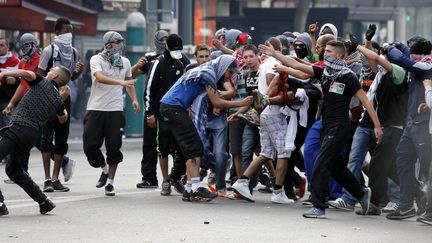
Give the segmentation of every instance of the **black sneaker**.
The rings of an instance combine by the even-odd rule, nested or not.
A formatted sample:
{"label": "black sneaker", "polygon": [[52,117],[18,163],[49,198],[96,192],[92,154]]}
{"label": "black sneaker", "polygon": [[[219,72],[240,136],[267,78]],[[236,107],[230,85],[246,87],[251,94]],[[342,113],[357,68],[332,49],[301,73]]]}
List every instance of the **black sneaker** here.
{"label": "black sneaker", "polygon": [[108,178],[108,174],[106,174],[103,172],[102,172],[98,181],[96,185],[97,188],[101,188],[101,187],[105,186]]}
{"label": "black sneaker", "polygon": [[208,202],[212,200],[217,197],[217,193],[213,193],[206,188],[202,187],[199,187],[196,192],[192,192],[191,195],[192,200],[198,202]]}
{"label": "black sneaker", "polygon": [[399,208],[394,212],[387,214],[386,218],[391,220],[395,220],[406,219],[413,217],[416,215],[416,211],[414,207],[412,205],[412,207],[406,210]]}
{"label": "black sneaker", "polygon": [[105,186],[105,195],[108,196],[115,196],[115,193],[113,185],[109,184]]}
{"label": "black sneaker", "polygon": [[185,188],[181,181],[182,180],[178,180],[170,179],[170,183],[174,188],[177,193],[182,194],[185,190]]}
{"label": "black sneaker", "polygon": [[169,181],[163,181],[161,186],[162,188],[161,192],[159,193],[163,196],[169,196],[171,193],[171,185]]}
{"label": "black sneaker", "polygon": [[136,187],[139,188],[158,188],[158,182],[156,181],[149,181],[144,179],[139,183],[137,183]]}
{"label": "black sneaker", "polygon": [[199,173],[200,179],[200,181],[204,181],[203,180],[207,175],[208,173],[206,169],[201,168]]}
{"label": "black sneaker", "polygon": [[432,213],[425,213],[425,214],[419,217],[418,217],[416,221],[419,222],[424,223],[430,225],[432,225]]}
{"label": "black sneaker", "polygon": [[186,191],[186,190],[183,192],[182,201],[187,202],[188,202],[192,201],[191,197],[191,193]]}
{"label": "black sneaker", "polygon": [[41,214],[45,214],[49,212],[55,208],[56,206],[50,199],[46,199],[45,201],[39,204],[40,212]]}
{"label": "black sneaker", "polygon": [[51,180],[46,180],[44,183],[43,193],[44,192],[54,192],[53,184]]}
{"label": "black sneaker", "polygon": [[9,214],[9,212],[5,204],[3,202],[2,205],[0,208],[0,216],[4,216]]}
{"label": "black sneaker", "polygon": [[415,201],[417,206],[417,210],[416,215],[421,216],[419,215],[423,215],[426,211],[427,200],[426,193],[421,193],[423,194],[415,198]]}
{"label": "black sneaker", "polygon": [[55,180],[57,181],[53,181],[52,184],[53,188],[55,191],[68,192],[70,189],[69,188],[62,185],[60,181],[61,180]]}
{"label": "black sneaker", "polygon": [[356,212],[354,212],[358,215],[370,215],[377,216],[381,215],[381,209],[377,207],[373,204],[372,203],[369,205],[369,209],[367,213],[365,214],[363,214],[363,210],[361,209],[356,210]]}

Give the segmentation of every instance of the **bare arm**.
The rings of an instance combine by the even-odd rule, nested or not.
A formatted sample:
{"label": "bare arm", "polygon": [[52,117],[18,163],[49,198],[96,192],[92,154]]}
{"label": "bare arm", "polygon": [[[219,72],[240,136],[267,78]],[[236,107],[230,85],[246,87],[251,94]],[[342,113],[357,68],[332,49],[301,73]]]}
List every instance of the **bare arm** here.
{"label": "bare arm", "polygon": [[145,73],[140,69],[145,65],[146,65],[148,61],[147,60],[145,57],[143,57],[138,60],[138,62],[131,68],[132,74],[132,78],[136,78],[139,74],[140,75]]}
{"label": "bare arm", "polygon": [[[125,87],[126,91],[131,99],[132,101],[132,105],[136,113],[140,111],[140,107],[137,99],[136,92],[134,85],[130,85],[132,86],[127,86]],[[134,80],[130,77],[126,77],[126,80]]]}
{"label": "bare arm", "polygon": [[111,85],[119,85],[127,87],[133,86],[136,82],[136,80],[135,79],[123,80],[119,80],[113,79],[109,77],[104,75],[101,71],[96,71],[94,74],[95,77],[97,82],[104,84]]}
{"label": "bare arm", "polygon": [[240,101],[228,101],[221,98],[220,97],[217,91],[211,87],[207,85],[206,87],[206,91],[209,98],[214,107],[223,109],[226,108],[236,107],[249,106],[252,104],[253,100],[252,96],[249,96],[244,99]]}
{"label": "bare arm", "polygon": [[36,74],[33,72],[25,70],[19,69],[18,70],[10,71],[8,71],[0,73],[0,79],[2,79],[5,77],[9,77],[22,78],[29,82],[31,82],[35,80],[36,78]]}
{"label": "bare arm", "polygon": [[312,77],[310,74],[307,74],[301,71],[291,68],[288,67],[283,65],[276,65],[274,69],[276,71],[280,73],[283,72],[285,72],[294,77],[300,79],[308,79]]}
{"label": "bare arm", "polygon": [[221,51],[225,54],[231,55],[234,54],[234,51],[230,49],[223,45],[222,44],[219,40],[215,39],[212,42],[215,48],[216,48]]}
{"label": "bare arm", "polygon": [[381,66],[389,72],[393,72],[393,68],[390,62],[380,57],[374,52],[373,51],[359,45],[357,48],[357,50],[361,52],[367,58],[373,72],[376,73],[377,71],[377,64],[381,65]]}
{"label": "bare arm", "polygon": [[374,124],[374,130],[377,141],[377,143],[380,143],[383,134],[381,125],[378,118],[376,113],[372,105],[367,98],[365,92],[361,89],[356,92],[356,95],[362,103],[363,105],[366,109],[371,119]]}
{"label": "bare arm", "polygon": [[277,59],[287,66],[301,71],[314,77],[315,75],[314,71],[312,67],[313,66],[303,64],[298,62],[293,58],[289,56],[284,56],[281,52],[275,51],[273,47],[264,45],[259,45],[259,48],[261,52],[267,55],[275,57]]}
{"label": "bare arm", "polygon": [[234,89],[231,83],[229,82],[225,82],[223,86],[224,87],[224,91],[219,91],[219,94],[222,99],[230,99],[235,98],[236,94]]}

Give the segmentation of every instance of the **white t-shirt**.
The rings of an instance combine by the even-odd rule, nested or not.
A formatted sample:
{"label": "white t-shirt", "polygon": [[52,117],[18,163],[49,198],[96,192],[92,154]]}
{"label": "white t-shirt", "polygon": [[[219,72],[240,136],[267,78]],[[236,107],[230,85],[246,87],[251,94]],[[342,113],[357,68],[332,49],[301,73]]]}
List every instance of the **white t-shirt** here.
{"label": "white t-shirt", "polygon": [[130,61],[126,58],[122,57],[123,64],[123,68],[121,69],[110,66],[112,65],[107,61],[99,54],[93,56],[90,60],[91,75],[92,79],[92,84],[91,91],[87,106],[87,110],[108,111],[123,111],[124,106],[123,91],[123,86],[117,85],[109,85],[96,82],[94,74],[98,71],[101,71],[104,75],[113,79],[120,80],[126,80],[126,78],[132,77]]}
{"label": "white t-shirt", "polygon": [[[277,74],[273,69],[275,65],[280,64],[278,60],[273,57],[268,57],[265,62],[260,65],[259,73],[259,77],[258,88],[259,92],[264,95],[267,94],[268,89],[268,85],[266,79],[266,74],[271,74],[275,75]],[[280,112],[280,106],[276,105],[270,105],[265,108],[261,114],[268,115],[275,114],[279,114]]]}

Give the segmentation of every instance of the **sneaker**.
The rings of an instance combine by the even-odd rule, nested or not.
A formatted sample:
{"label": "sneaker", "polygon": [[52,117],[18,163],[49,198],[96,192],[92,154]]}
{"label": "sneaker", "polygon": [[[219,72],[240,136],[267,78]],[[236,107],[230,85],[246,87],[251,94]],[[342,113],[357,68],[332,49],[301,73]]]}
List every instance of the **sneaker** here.
{"label": "sneaker", "polygon": [[9,212],[5,204],[3,202],[0,208],[0,216],[4,216],[9,214]]}
{"label": "sneaker", "polygon": [[105,195],[108,196],[115,196],[114,186],[110,184],[109,184],[105,186]]}
{"label": "sneaker", "polygon": [[52,184],[54,191],[68,192],[70,190],[69,188],[62,185],[60,181],[61,180],[56,180],[52,182]]}
{"label": "sneaker", "polygon": [[62,167],[62,169],[64,177],[64,181],[67,182],[71,179],[73,175],[76,162],[74,160],[70,159],[69,160],[66,164],[66,165]]}
{"label": "sneaker", "polygon": [[105,186],[108,178],[108,174],[106,174],[103,172],[102,172],[98,181],[96,185],[97,188],[101,188],[101,187]]}
{"label": "sneaker", "polygon": [[169,196],[171,193],[171,185],[169,181],[163,181],[161,186],[162,188],[161,192],[159,193],[163,196]]}
{"label": "sneaker", "polygon": [[309,198],[301,203],[303,204],[301,205],[306,206],[313,206],[312,199],[311,201],[311,196],[309,196]]}
{"label": "sneaker", "polygon": [[325,214],[325,210],[320,209],[315,207],[312,207],[311,209],[304,213],[303,212],[303,217],[308,218],[317,218],[322,219],[326,218]]}
{"label": "sneaker", "polygon": [[43,192],[54,192],[53,184],[51,180],[46,180],[44,183]]}
{"label": "sneaker", "polygon": [[343,210],[352,212],[353,210],[354,212],[354,205],[351,205],[349,204],[341,198],[337,198],[337,199],[332,201],[328,201],[328,203],[330,206],[334,208]]}
{"label": "sneaker", "polygon": [[272,203],[281,204],[293,204],[294,202],[294,200],[288,198],[285,193],[284,189],[279,189],[281,190],[276,190],[272,193],[271,200]]}
{"label": "sneaker", "polygon": [[186,189],[183,193],[182,197],[182,201],[187,202],[188,202],[192,201],[191,196],[191,192],[187,192]]}
{"label": "sneaker", "polygon": [[45,201],[39,204],[40,212],[41,214],[45,214],[53,210],[56,206],[51,200],[47,198],[46,200],[45,198]]}
{"label": "sneaker", "polygon": [[407,219],[415,216],[416,215],[416,211],[413,205],[412,207],[406,210],[404,210],[401,208],[399,208],[394,212],[387,214],[386,217],[387,219],[394,220]]}
{"label": "sneaker", "polygon": [[263,193],[264,193],[268,194],[273,192],[272,189],[272,187],[268,186],[264,186],[266,187],[260,188],[259,187],[258,192]]}
{"label": "sneaker", "polygon": [[240,197],[250,202],[254,202],[255,201],[252,195],[251,194],[249,187],[249,180],[247,179],[238,179],[232,186],[233,191],[237,193]]}
{"label": "sneaker", "polygon": [[204,181],[203,180],[207,175],[207,170],[202,168],[201,168],[199,173],[200,179],[200,181]]}
{"label": "sneaker", "polygon": [[363,215],[367,215],[369,209],[371,196],[371,189],[368,187],[367,187],[362,190],[364,190],[364,194],[362,198],[361,198],[359,202],[362,208]]}
{"label": "sneaker", "polygon": [[256,111],[257,111],[259,115],[269,103],[269,98],[267,95],[263,95],[257,90],[253,90],[253,104]]}
{"label": "sneaker", "polygon": [[381,211],[384,213],[389,213],[394,212],[396,211],[398,207],[397,203],[393,202],[388,202],[386,206],[384,208],[383,207]]}
{"label": "sneaker", "polygon": [[227,192],[227,198],[233,200],[242,200],[242,199],[237,193],[233,192]]}
{"label": "sneaker", "polygon": [[258,179],[259,183],[265,186],[269,186],[270,188],[271,184],[271,179],[266,169],[264,168],[261,173],[259,173]]}
{"label": "sneaker", "polygon": [[[370,203],[369,209],[366,215],[378,216],[381,215],[381,209],[380,209],[376,206],[374,204]],[[355,213],[358,215],[364,215],[362,209],[357,209]]]}
{"label": "sneaker", "polygon": [[425,213],[425,214],[419,217],[418,217],[416,221],[419,222],[424,223],[430,225],[432,225],[432,213]]}
{"label": "sneaker", "polygon": [[295,193],[298,198],[299,199],[300,199],[304,196],[306,189],[306,182],[307,182],[305,177],[301,177],[301,181],[300,185],[296,188],[296,192]]}
{"label": "sneaker", "polygon": [[170,183],[174,188],[177,193],[182,194],[185,190],[185,188],[181,181],[182,180],[178,180],[170,179],[169,181]]}
{"label": "sneaker", "polygon": [[221,189],[217,190],[217,196],[223,198],[228,198],[228,194],[226,188]]}
{"label": "sneaker", "polygon": [[208,180],[206,181],[208,181],[207,185],[210,191],[213,192],[217,192],[217,190],[215,186],[216,182],[215,174],[214,172],[210,172],[209,177],[208,175]]}
{"label": "sneaker", "polygon": [[237,115],[237,117],[243,120],[249,125],[252,127],[259,127],[260,125],[260,120],[258,112],[255,109],[251,108],[253,109],[249,109],[246,113],[240,114]]}
{"label": "sneaker", "polygon": [[215,193],[210,192],[207,188],[201,187],[199,187],[196,192],[192,192],[191,195],[192,200],[198,202],[208,202],[212,200],[217,197],[217,194]]}
{"label": "sneaker", "polygon": [[141,182],[137,183],[136,187],[139,188],[158,188],[158,182],[156,181],[151,181],[143,179]]}

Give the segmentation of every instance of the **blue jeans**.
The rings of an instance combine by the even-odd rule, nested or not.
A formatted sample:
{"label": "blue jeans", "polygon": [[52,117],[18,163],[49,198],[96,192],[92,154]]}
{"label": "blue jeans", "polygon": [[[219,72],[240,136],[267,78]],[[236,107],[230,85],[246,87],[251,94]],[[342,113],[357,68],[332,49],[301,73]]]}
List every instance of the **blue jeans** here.
{"label": "blue jeans", "polygon": [[396,150],[396,166],[400,181],[400,208],[403,210],[407,210],[413,206],[414,197],[417,196],[420,190],[418,181],[415,177],[415,164],[418,157],[420,164],[420,178],[428,177],[431,158],[431,152],[430,154],[431,145],[428,122],[424,122],[420,124],[413,124],[409,122],[404,129],[403,134]]}
{"label": "blue jeans", "polygon": [[225,181],[227,162],[228,162],[227,143],[227,131],[228,126],[226,112],[222,115],[214,118],[208,119],[206,126],[206,130],[208,139],[214,158],[216,182],[216,189],[222,189],[226,187]]}
{"label": "blue jeans", "polygon": [[[354,177],[360,182],[362,177],[362,167],[367,153],[375,144],[375,138],[374,129],[358,126],[356,130],[354,135],[350,153],[349,157],[349,161],[347,166],[349,170],[353,173]],[[356,205],[354,204],[358,201],[344,189],[343,191],[342,199],[346,202],[351,205]]]}
{"label": "blue jeans", "polygon": [[253,158],[253,155],[256,150],[257,146],[260,141],[259,133],[259,129],[246,124],[244,128],[244,130],[242,140],[241,154],[242,158],[241,169],[242,174],[247,169],[251,162]]}

